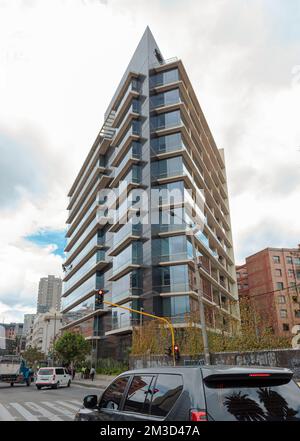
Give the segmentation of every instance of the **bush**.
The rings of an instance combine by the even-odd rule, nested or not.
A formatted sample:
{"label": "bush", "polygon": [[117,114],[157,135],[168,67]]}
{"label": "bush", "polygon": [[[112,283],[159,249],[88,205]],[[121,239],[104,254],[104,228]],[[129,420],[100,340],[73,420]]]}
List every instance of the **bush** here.
{"label": "bush", "polygon": [[97,374],[104,375],[118,375],[125,371],[129,369],[129,368],[128,364],[121,362],[118,361],[111,358],[106,358],[108,359],[99,359],[97,362],[97,366],[96,370]]}

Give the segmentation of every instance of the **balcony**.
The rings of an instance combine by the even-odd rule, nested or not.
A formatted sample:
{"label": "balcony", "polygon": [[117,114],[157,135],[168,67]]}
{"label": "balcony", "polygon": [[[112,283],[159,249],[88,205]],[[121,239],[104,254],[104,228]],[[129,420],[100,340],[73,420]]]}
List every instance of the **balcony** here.
{"label": "balcony", "polygon": [[70,277],[72,275],[87,261],[96,250],[104,246],[105,242],[105,237],[98,237],[97,233],[87,244],[77,256],[72,260],[68,259],[65,263],[66,268],[64,281],[68,280]]}
{"label": "balcony", "polygon": [[130,222],[121,227],[118,232],[115,232],[113,236],[113,245],[112,249],[108,255],[115,256],[121,252],[125,248],[134,240],[140,239],[142,234],[142,224],[134,224]]}
{"label": "balcony", "polygon": [[126,92],[116,111],[113,126],[115,128],[119,126],[127,113],[130,112],[129,107],[133,105],[133,108],[130,110],[134,113],[140,113],[140,108],[135,108],[133,102],[138,99],[140,94],[138,90],[134,87],[132,81]]}
{"label": "balcony", "polygon": [[141,160],[141,145],[136,143],[132,145],[132,146],[125,156],[123,158],[119,165],[114,169],[112,175],[113,179],[111,183],[111,187],[116,187],[119,182],[122,178],[128,171],[131,166],[140,162]]}
{"label": "balcony", "polygon": [[106,254],[104,250],[98,250],[87,262],[78,269],[78,271],[73,274],[68,280],[64,282],[64,295],[66,296],[79,286],[94,273],[102,269],[110,263],[106,259]]}

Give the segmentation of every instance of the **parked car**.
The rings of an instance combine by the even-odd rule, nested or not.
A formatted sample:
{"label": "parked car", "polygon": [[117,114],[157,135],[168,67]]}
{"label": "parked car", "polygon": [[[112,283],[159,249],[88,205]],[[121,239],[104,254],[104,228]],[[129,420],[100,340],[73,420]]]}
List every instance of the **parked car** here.
{"label": "parked car", "polygon": [[188,367],[165,367],[128,371],[118,376],[105,390],[99,399],[96,395],[87,395],[83,401],[83,406],[75,416],[75,420],[118,421],[224,421],[280,421],[287,420],[300,421],[300,388],[292,378],[294,372],[283,368],[275,368],[224,366],[190,366]]}
{"label": "parked car", "polygon": [[50,387],[56,389],[61,386],[65,386],[70,387],[71,383],[71,377],[65,368],[61,367],[44,367],[39,369],[36,379],[36,385],[37,389],[41,389],[43,387]]}

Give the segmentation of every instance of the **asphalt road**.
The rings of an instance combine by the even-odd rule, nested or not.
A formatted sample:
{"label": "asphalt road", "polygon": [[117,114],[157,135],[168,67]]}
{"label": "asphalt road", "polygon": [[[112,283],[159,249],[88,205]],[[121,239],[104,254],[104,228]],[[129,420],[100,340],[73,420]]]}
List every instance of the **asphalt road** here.
{"label": "asphalt road", "polygon": [[38,391],[33,383],[29,388],[23,385],[15,385],[12,387],[0,382],[0,421],[68,421],[73,420],[76,412],[81,407],[84,396],[91,394],[100,394],[102,390],[100,389],[75,385],[71,385],[71,387],[63,387],[56,390],[44,388]]}

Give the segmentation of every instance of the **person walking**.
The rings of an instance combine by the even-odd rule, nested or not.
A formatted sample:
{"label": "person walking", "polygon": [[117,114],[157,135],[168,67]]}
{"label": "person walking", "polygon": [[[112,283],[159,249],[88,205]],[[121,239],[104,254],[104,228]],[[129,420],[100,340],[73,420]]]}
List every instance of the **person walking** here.
{"label": "person walking", "polygon": [[90,372],[90,377],[93,382],[94,380],[94,379],[96,372],[94,367],[91,367]]}
{"label": "person walking", "polygon": [[72,370],[72,380],[74,380],[76,372],[75,367],[73,367]]}
{"label": "person walking", "polygon": [[82,365],[81,372],[81,378],[84,379],[85,378],[85,374],[86,368],[83,366]]}

